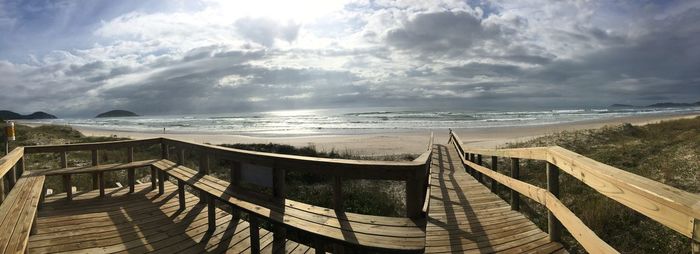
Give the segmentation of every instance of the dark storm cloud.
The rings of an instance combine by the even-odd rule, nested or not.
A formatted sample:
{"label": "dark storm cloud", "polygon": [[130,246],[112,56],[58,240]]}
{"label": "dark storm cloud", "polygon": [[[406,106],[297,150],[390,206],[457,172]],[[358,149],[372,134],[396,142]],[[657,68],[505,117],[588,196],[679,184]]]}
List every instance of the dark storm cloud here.
{"label": "dark storm cloud", "polygon": [[455,12],[447,11],[449,12],[440,12],[419,14],[404,24],[403,27],[387,31],[386,37],[388,44],[401,49],[413,49],[428,52],[438,53],[454,49],[462,49],[469,48],[474,44],[481,41],[493,39],[497,36],[497,32],[483,27],[480,19],[469,13],[461,11]]}

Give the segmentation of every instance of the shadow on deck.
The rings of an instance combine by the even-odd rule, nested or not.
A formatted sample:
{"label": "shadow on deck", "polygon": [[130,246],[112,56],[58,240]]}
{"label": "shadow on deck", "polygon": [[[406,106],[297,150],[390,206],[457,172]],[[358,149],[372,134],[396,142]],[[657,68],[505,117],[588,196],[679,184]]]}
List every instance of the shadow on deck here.
{"label": "shadow on deck", "polygon": [[[135,253],[154,252],[161,253],[250,252],[249,223],[219,209],[216,213],[216,231],[208,231],[206,203],[199,203],[199,199],[190,193],[186,195],[186,209],[180,209],[177,196],[177,186],[166,182],[166,194],[158,195],[157,191],[151,191],[150,184],[136,184],[135,194],[128,194],[128,187],[108,190],[106,197],[101,199],[97,190],[76,195],[73,201],[66,201],[64,195],[55,195],[46,198],[37,220],[37,233],[29,238],[28,253],[64,252],[101,253]],[[264,229],[260,229],[260,244],[261,252],[271,252],[272,242],[272,234]],[[286,253],[305,253],[309,251],[309,247],[288,241],[286,245]]]}
{"label": "shadow on deck", "polygon": [[426,232],[426,253],[468,252],[485,253],[521,253],[525,252],[542,253],[566,253],[561,244],[550,241],[548,235],[541,230],[532,222],[518,212],[510,210],[510,205],[488,189],[465,171],[455,147],[435,144],[431,168],[431,187],[430,208],[428,214]]}

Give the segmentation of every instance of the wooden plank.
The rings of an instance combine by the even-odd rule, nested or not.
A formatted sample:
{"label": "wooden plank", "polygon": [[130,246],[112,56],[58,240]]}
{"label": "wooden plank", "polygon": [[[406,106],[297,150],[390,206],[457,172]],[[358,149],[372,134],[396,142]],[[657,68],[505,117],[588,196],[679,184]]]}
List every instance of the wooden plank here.
{"label": "wooden plank", "polygon": [[[510,199],[511,209],[515,211],[519,211],[520,209],[520,200],[519,193],[511,188],[510,195]],[[520,169],[519,159],[517,158],[511,158],[511,166],[510,177],[514,179],[518,179],[520,178],[519,167]]]}
{"label": "wooden plank", "polygon": [[562,224],[586,250],[592,253],[616,253],[618,252],[603,241],[592,231],[574,214],[567,208],[556,197],[546,190],[507,176],[494,172],[489,169],[467,161],[468,165],[494,179],[503,185],[546,206]]}
{"label": "wooden plank", "polygon": [[[229,183],[210,176],[196,177],[196,171],[182,167],[168,169],[168,173],[179,179],[197,178],[196,188],[201,189],[203,188],[216,197],[222,197],[228,189]],[[378,216],[364,215],[349,213],[344,213],[343,220],[347,220],[353,222],[358,222],[374,226],[381,225],[404,227],[408,227],[409,230],[416,230],[420,227],[419,220],[404,218],[397,218]],[[338,216],[336,212],[329,209],[314,206],[290,200],[286,200],[284,211],[293,213],[298,209],[300,214],[304,214],[311,213],[315,216],[332,217],[334,218]],[[169,168],[158,163],[154,164],[160,167]],[[273,207],[277,204],[267,203]],[[372,228],[374,232],[381,229]],[[327,221],[328,217],[321,220]],[[355,227],[365,227],[359,225]]]}
{"label": "wooden plank", "polygon": [[31,229],[37,213],[39,200],[41,196],[41,192],[45,180],[45,176],[30,176],[26,175],[22,178],[36,178],[31,183],[31,187],[24,197],[26,201],[23,206],[21,213],[17,214],[18,218],[18,223],[10,238],[9,242],[6,247],[4,253],[24,253],[26,249]]}
{"label": "wooden plank", "polygon": [[[8,174],[8,172],[12,171],[16,163],[24,156],[25,150],[23,147],[17,147],[10,152],[6,155],[1,158],[0,159],[0,177],[7,175],[10,177],[13,177]],[[16,180],[16,175],[15,178]]]}
{"label": "wooden plank", "polygon": [[689,193],[678,189],[616,168],[599,162],[559,147],[554,147],[549,149],[547,161],[557,166],[564,172],[575,177],[600,193],[688,237],[692,237],[694,219],[700,219],[700,195]]}
{"label": "wooden plank", "polygon": [[[196,188],[205,190],[215,196],[225,201],[236,205],[249,212],[253,212],[260,216],[273,219],[279,222],[284,222],[287,226],[302,229],[321,224],[309,224],[310,221],[304,220],[284,213],[280,213],[275,210],[270,210],[265,207],[252,204],[237,199],[222,192],[229,185],[222,185],[218,186],[219,190],[212,189],[212,187],[203,184],[191,183],[187,183],[197,185]],[[352,239],[362,246],[376,246],[373,248],[394,248],[408,250],[412,248],[418,248],[422,249],[423,241],[422,235],[415,238],[397,237],[389,239],[385,236],[376,235],[369,237],[357,231],[362,225],[352,225],[354,237],[358,240]],[[340,228],[316,227],[312,229],[306,229],[305,231],[322,235],[325,237],[332,237],[338,239],[345,239],[343,231],[347,229]],[[170,168],[167,172],[177,178],[188,179],[196,175],[195,171],[189,175],[180,175],[176,169]],[[197,181],[205,179],[209,182],[216,182],[208,176],[204,176]],[[364,230],[371,230],[374,232],[381,231],[381,228],[373,227]],[[333,222],[325,218],[323,223]],[[183,167],[177,167],[177,169],[183,169]],[[172,166],[165,166],[166,169]],[[154,165],[158,166],[160,162]]]}
{"label": "wooden plank", "polygon": [[700,195],[686,192],[670,186],[627,172],[591,159],[557,146],[544,147],[517,149],[490,149],[464,148],[469,151],[488,155],[541,160],[549,162],[585,183],[600,193],[688,237],[692,236],[692,221],[700,218]]}

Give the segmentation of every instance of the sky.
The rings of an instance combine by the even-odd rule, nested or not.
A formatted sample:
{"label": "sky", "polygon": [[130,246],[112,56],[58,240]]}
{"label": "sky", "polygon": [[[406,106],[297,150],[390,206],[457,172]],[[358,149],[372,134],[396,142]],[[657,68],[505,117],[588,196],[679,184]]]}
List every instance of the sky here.
{"label": "sky", "polygon": [[93,115],[111,109],[126,109],[142,114],[189,114],[321,108],[386,107],[418,107],[438,109],[499,109],[603,107],[615,103],[644,105],[663,101],[690,102],[700,101],[700,1],[662,1],[626,0],[611,1],[473,0],[466,1],[360,0],[354,1],[216,0],[40,0],[24,1],[0,0],[0,108],[25,113],[44,111],[64,117]]}

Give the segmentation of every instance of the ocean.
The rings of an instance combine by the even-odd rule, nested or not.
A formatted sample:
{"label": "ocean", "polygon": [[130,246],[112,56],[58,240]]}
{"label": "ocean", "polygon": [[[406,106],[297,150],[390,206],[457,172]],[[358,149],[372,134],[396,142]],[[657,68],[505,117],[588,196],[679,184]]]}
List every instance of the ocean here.
{"label": "ocean", "polygon": [[676,114],[700,112],[700,107],[688,108],[632,108],[562,109],[527,111],[441,111],[411,110],[390,108],[356,109],[326,109],[274,111],[250,113],[206,114],[151,116],[112,118],[75,118],[40,120],[31,121],[36,123],[66,125],[91,129],[159,133],[186,133],[225,134],[255,136],[294,136],[317,135],[364,134],[452,128],[480,128],[543,125],[630,116],[657,114]]}

